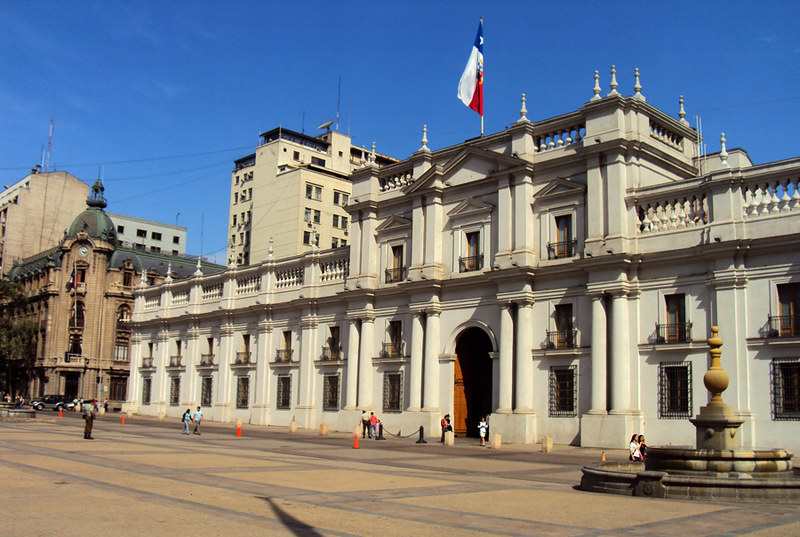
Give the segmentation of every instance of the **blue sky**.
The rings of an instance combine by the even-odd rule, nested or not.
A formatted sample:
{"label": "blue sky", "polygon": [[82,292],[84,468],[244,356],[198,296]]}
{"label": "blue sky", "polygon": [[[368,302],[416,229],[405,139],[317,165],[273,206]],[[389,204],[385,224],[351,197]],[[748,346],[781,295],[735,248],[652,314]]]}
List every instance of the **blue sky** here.
{"label": "blue sky", "polygon": [[189,252],[200,252],[200,220],[205,217],[203,252],[224,251],[231,161],[255,148],[258,132],[279,125],[300,130],[304,113],[306,132],[335,115],[337,77],[342,76],[342,130],[349,130],[357,144],[377,142],[379,150],[405,158],[418,147],[421,123],[428,123],[432,148],[443,147],[477,135],[478,119],[456,99],[456,85],[468,54],[480,15],[485,16],[486,131],[498,131],[517,118],[520,92],[527,91],[529,116],[536,119],[575,110],[591,96],[593,69],[600,69],[605,93],[610,65],[616,63],[621,91],[632,94],[632,68],[639,66],[647,101],[675,115],[679,93],[685,95],[688,117],[701,113],[710,150],[717,150],[719,131],[726,130],[730,147],[743,146],[758,163],[797,155],[800,104],[800,42],[796,37],[800,2],[671,2],[652,8],[645,2],[408,2],[404,3],[324,2],[26,2],[0,1],[0,118],[0,181],[9,185],[39,159],[51,116],[56,124],[53,163],[91,182],[102,162],[111,211],[167,221],[189,226]]}

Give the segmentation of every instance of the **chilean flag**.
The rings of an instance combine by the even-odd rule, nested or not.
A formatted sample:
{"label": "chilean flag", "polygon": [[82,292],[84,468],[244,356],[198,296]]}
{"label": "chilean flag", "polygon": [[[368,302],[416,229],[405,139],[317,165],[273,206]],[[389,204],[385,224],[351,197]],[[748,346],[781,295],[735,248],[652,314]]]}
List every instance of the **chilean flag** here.
{"label": "chilean flag", "polygon": [[483,20],[481,19],[473,46],[467,63],[459,82],[458,91],[458,98],[468,107],[483,117],[483,79],[484,69],[483,46],[484,42],[483,27]]}

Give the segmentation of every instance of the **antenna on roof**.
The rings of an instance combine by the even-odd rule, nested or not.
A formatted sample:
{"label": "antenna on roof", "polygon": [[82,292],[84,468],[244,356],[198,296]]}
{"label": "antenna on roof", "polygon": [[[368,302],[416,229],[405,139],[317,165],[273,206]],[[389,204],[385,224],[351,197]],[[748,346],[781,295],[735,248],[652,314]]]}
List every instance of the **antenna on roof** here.
{"label": "antenna on roof", "polygon": [[705,148],[704,144],[703,135],[702,119],[700,115],[696,113],[696,121],[698,137],[697,145],[698,165],[698,170],[700,175],[703,176],[703,168],[705,153]]}
{"label": "antenna on roof", "polygon": [[43,167],[45,172],[50,171],[53,147],[54,135],[54,122],[52,117],[49,122],[47,150],[43,159]]}
{"label": "antenna on roof", "polygon": [[335,130],[340,131],[340,119],[341,97],[341,74],[338,78],[337,95],[336,120],[336,125]]}
{"label": "antenna on roof", "polygon": [[303,111],[301,115],[301,133],[305,134],[304,133],[305,117],[305,111]]}
{"label": "antenna on roof", "polygon": [[334,123],[334,120],[330,120],[323,123],[318,126],[318,129],[323,130],[327,131],[325,133],[330,132],[331,128]]}

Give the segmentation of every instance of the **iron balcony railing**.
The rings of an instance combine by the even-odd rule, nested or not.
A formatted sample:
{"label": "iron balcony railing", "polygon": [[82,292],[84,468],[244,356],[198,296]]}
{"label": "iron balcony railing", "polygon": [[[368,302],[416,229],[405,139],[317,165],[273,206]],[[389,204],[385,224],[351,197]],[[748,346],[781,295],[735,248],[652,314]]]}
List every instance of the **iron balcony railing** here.
{"label": "iron balcony railing", "polygon": [[479,255],[475,256],[461,257],[459,260],[459,270],[461,273],[481,270],[483,267],[483,255]]}
{"label": "iron balcony railing", "polygon": [[214,365],[214,361],[215,355],[213,354],[203,354],[201,355],[200,364],[202,366],[212,366]]}
{"label": "iron balcony railing", "polygon": [[393,283],[400,282],[404,280],[406,271],[405,267],[396,267],[392,268],[387,268],[385,271],[385,283]]}
{"label": "iron balcony railing", "polygon": [[341,352],[341,347],[338,345],[331,346],[327,345],[322,347],[320,358],[320,361],[337,361],[341,360],[342,353]]}
{"label": "iron balcony railing", "polygon": [[287,363],[291,361],[292,357],[293,349],[279,349],[276,351],[275,362],[280,363]]}
{"label": "iron balcony railing", "polygon": [[182,355],[173,355],[175,356],[170,356],[169,367],[173,367],[173,368],[182,366]]}
{"label": "iron balcony railing", "polygon": [[397,358],[402,355],[399,343],[389,342],[384,342],[382,345],[381,358]]}
{"label": "iron balcony railing", "polygon": [[656,344],[662,344],[687,343],[691,342],[691,331],[692,323],[689,322],[685,323],[678,323],[656,324]]}
{"label": "iron balcony railing", "polygon": [[576,347],[577,334],[577,330],[573,328],[570,328],[561,330],[547,331],[547,349],[571,349]]}
{"label": "iron balcony railing", "polygon": [[566,241],[548,243],[548,259],[555,259],[573,257],[575,254],[575,248],[577,241],[575,239]]}
{"label": "iron balcony railing", "polygon": [[235,360],[235,364],[239,365],[242,364],[247,364],[251,363],[250,361],[251,357],[251,353],[249,352],[237,352],[236,355]]}
{"label": "iron balcony railing", "polygon": [[769,316],[768,321],[768,326],[767,337],[771,338],[790,337],[796,337],[800,336],[800,316],[790,315],[781,315],[779,316]]}

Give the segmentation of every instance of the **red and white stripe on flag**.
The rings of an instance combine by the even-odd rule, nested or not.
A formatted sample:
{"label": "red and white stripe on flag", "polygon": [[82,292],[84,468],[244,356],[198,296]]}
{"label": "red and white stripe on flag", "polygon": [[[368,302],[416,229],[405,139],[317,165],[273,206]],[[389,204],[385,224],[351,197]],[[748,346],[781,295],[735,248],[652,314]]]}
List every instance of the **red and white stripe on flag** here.
{"label": "red and white stripe on flag", "polygon": [[484,68],[483,47],[484,41],[482,20],[481,19],[473,46],[470,55],[463,73],[460,79],[458,89],[458,98],[468,107],[483,116],[483,77]]}

